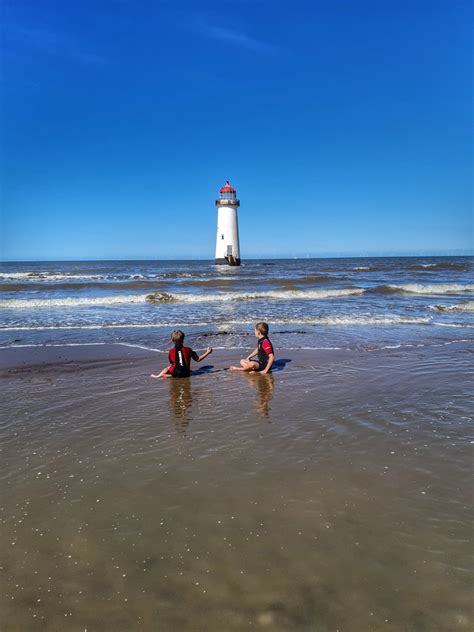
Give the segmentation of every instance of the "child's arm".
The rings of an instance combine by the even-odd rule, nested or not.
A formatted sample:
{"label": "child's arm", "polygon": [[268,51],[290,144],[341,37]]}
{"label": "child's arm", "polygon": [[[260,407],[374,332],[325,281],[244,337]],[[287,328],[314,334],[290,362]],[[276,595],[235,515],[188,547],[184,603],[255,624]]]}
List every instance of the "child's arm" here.
{"label": "child's arm", "polygon": [[258,347],[249,355],[248,355],[246,359],[249,360],[253,357],[257,355],[258,353]]}
{"label": "child's arm", "polygon": [[208,349],[201,355],[195,360],[198,362],[199,362],[206,358],[206,357],[213,352],[212,347],[208,347]]}
{"label": "child's arm", "polygon": [[265,369],[260,372],[260,375],[265,375],[270,371],[272,366],[274,362],[275,357],[273,353],[270,353],[268,356],[268,360]]}

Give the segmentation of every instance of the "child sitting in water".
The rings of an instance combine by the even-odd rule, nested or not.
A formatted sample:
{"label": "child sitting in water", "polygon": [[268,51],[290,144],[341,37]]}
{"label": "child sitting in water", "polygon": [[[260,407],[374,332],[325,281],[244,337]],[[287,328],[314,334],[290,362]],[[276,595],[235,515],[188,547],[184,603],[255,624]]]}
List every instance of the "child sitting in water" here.
{"label": "child sitting in water", "polygon": [[269,325],[264,322],[258,322],[255,327],[255,335],[257,339],[257,347],[247,358],[240,360],[240,367],[231,366],[229,370],[251,372],[258,372],[265,376],[271,369],[275,359],[273,347],[268,337]]}
{"label": "child sitting in water", "polygon": [[190,367],[191,359],[200,362],[212,352],[212,347],[208,347],[205,353],[200,356],[189,347],[183,346],[185,335],[181,330],[174,330],[171,335],[171,339],[175,346],[169,352],[169,360],[170,364],[158,374],[151,374],[151,378],[174,377],[190,377]]}

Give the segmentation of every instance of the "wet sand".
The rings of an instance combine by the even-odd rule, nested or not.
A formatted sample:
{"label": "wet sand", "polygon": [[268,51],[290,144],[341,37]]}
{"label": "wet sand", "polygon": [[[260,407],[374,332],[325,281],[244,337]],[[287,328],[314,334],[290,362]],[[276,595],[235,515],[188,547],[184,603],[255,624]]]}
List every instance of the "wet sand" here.
{"label": "wet sand", "polygon": [[278,351],[279,365],[272,376],[246,376],[223,370],[239,358],[240,352],[214,352],[190,380],[155,380],[147,376],[165,365],[166,355],[127,345],[106,345],[8,348],[0,350],[2,398],[1,426],[2,625],[5,630],[86,630],[235,631],[246,629],[323,631],[462,631],[472,629],[472,458],[472,352],[463,342],[448,345],[370,352],[340,351]]}

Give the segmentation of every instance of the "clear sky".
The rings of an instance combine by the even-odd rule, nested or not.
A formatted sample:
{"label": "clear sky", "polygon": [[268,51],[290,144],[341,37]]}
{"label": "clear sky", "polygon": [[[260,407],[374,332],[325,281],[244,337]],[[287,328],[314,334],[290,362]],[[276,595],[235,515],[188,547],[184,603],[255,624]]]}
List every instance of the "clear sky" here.
{"label": "clear sky", "polygon": [[171,0],[167,1],[101,0],[2,0],[1,223],[1,259],[37,259],[213,257],[216,219],[215,198],[226,178],[238,189],[242,257],[360,254],[450,253],[473,250],[472,189],[472,12],[470,0]]}

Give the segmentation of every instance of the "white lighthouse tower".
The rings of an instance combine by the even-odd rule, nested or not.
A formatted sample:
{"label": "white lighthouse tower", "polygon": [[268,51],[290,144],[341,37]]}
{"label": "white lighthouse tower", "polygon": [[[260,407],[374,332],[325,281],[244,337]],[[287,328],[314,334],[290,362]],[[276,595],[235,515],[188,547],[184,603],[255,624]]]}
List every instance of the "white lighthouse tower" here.
{"label": "white lighthouse tower", "polygon": [[236,196],[236,190],[226,180],[226,184],[220,189],[219,196],[215,203],[218,211],[215,261],[216,265],[225,264],[238,267],[241,263],[240,252],[237,210],[240,204]]}

